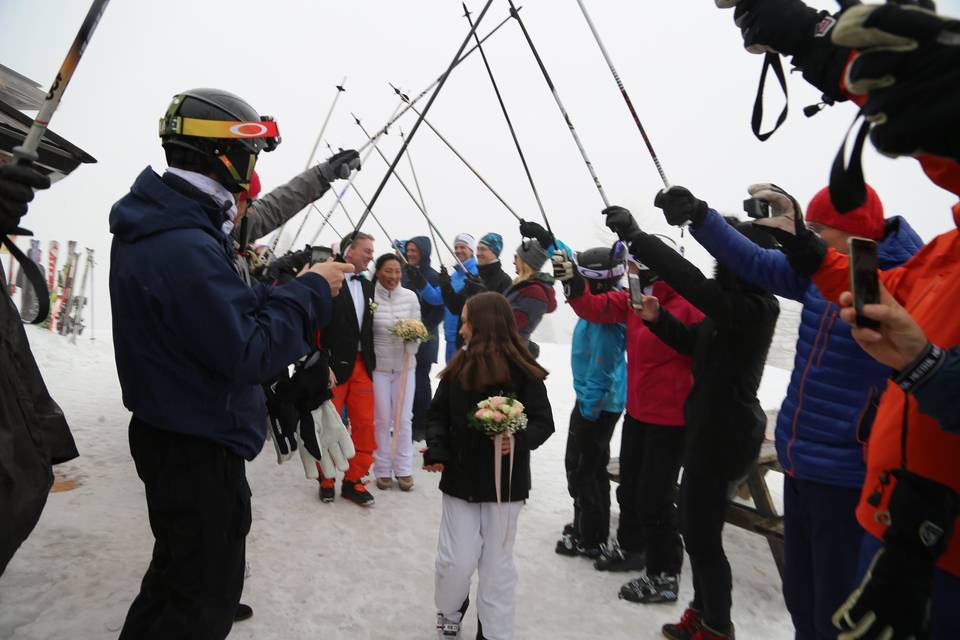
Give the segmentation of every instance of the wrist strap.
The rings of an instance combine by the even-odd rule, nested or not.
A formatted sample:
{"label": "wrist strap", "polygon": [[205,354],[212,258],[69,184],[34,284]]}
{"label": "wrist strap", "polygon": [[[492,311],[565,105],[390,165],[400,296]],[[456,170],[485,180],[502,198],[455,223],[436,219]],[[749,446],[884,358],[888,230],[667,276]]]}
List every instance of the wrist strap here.
{"label": "wrist strap", "polygon": [[892,375],[893,381],[907,393],[914,393],[936,373],[945,360],[945,351],[930,342],[919,355],[903,370]]}

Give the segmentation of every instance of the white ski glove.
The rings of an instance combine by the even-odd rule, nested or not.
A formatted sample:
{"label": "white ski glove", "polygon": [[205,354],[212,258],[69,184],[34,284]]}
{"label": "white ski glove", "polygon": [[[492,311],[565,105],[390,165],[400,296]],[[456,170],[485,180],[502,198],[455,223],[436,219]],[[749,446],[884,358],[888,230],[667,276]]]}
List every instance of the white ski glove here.
{"label": "white ski glove", "polygon": [[302,444],[301,457],[308,478],[317,478],[316,466],[308,464],[317,460],[325,477],[334,478],[337,471],[346,471],[349,467],[349,460],[355,456],[356,452],[350,435],[331,400],[327,400],[317,409],[301,419],[298,439]]}

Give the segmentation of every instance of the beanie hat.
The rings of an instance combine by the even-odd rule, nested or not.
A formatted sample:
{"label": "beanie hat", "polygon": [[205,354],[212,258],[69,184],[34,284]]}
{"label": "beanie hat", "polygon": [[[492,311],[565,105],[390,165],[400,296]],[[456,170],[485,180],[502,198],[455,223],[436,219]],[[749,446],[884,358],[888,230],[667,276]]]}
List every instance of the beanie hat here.
{"label": "beanie hat", "polygon": [[503,248],[503,240],[500,234],[493,232],[485,234],[479,241],[479,244],[482,244],[492,251],[499,258]]}
{"label": "beanie hat", "polygon": [[476,239],[471,234],[467,233],[459,233],[455,238],[454,245],[461,244],[465,245],[472,251],[470,252],[475,252],[476,248]]}
{"label": "beanie hat", "polygon": [[829,193],[829,188],[825,187],[812,198],[807,208],[806,221],[822,224],[845,232],[875,240],[882,240],[884,233],[884,213],[882,203],[873,188],[866,184],[866,199],[864,204],[846,213],[840,214],[834,206]]}
{"label": "beanie hat", "polygon": [[516,255],[525,263],[535,271],[540,271],[543,266],[546,262],[549,256],[536,239],[531,239],[522,243],[516,250]]}

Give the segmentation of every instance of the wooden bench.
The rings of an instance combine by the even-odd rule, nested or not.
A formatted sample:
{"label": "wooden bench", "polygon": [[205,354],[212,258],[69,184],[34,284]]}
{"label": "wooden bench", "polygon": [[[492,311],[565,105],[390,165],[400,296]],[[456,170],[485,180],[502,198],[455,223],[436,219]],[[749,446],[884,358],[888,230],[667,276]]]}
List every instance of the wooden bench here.
{"label": "wooden bench", "polygon": [[[777,512],[766,483],[766,475],[769,470],[782,471],[777,459],[774,443],[768,440],[762,444],[756,464],[738,490],[738,497],[752,500],[753,507],[733,499],[729,502],[726,518],[728,524],[762,535],[766,538],[779,573],[783,576],[784,541],[783,516]],[[611,458],[607,468],[610,479],[615,482],[619,482],[619,458]]]}

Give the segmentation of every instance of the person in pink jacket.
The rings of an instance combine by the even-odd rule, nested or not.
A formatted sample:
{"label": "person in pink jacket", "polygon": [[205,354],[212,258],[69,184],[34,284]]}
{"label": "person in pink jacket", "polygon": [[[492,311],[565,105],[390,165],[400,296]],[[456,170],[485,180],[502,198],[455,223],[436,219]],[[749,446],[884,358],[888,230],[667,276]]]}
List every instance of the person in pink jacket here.
{"label": "person in pink jacket", "polygon": [[[691,360],[664,344],[648,329],[632,307],[629,292],[624,290],[593,295],[569,260],[555,264],[555,277],[563,282],[569,304],[580,318],[595,323],[622,323],[626,325],[627,379],[627,399],[620,451],[620,483],[617,490],[620,515],[616,545],[605,546],[604,553],[594,564],[601,571],[638,571],[646,568],[646,574],[625,584],[620,591],[620,597],[637,603],[676,601],[683,556],[674,492],[684,447],[684,426],[683,407],[692,386]],[[642,264],[629,263],[630,272],[639,275],[648,294],[656,296],[671,313],[686,323],[698,322],[704,316]]]}

